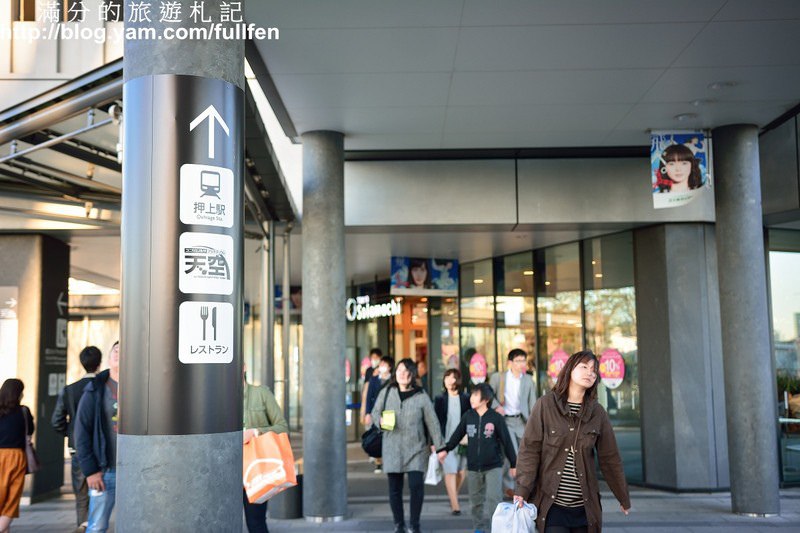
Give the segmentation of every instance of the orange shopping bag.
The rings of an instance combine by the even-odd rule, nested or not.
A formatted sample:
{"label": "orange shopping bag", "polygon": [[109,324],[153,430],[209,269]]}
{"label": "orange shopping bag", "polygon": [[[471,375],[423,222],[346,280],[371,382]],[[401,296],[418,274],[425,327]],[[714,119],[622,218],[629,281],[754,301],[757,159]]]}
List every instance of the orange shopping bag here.
{"label": "orange shopping bag", "polygon": [[276,494],[297,484],[293,455],[287,433],[280,433],[269,432],[252,439],[243,446],[243,484],[250,503],[263,503]]}

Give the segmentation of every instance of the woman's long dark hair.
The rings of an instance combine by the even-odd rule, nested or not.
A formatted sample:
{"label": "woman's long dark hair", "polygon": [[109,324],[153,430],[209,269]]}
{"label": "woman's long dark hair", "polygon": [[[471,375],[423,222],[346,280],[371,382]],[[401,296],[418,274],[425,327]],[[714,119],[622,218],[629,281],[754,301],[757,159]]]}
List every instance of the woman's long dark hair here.
{"label": "woman's long dark hair", "polygon": [[597,388],[599,381],[599,362],[595,354],[590,350],[573,353],[562,368],[558,375],[556,383],[551,390],[560,398],[565,401],[567,400],[571,378],[571,373],[578,364],[586,362],[593,361],[595,370],[597,377],[593,385],[585,391],[584,397],[584,401],[597,398]]}
{"label": "woman's long dark hair", "polygon": [[24,384],[20,379],[10,378],[5,381],[0,389],[0,416],[4,416],[20,406],[21,395],[24,389]]}

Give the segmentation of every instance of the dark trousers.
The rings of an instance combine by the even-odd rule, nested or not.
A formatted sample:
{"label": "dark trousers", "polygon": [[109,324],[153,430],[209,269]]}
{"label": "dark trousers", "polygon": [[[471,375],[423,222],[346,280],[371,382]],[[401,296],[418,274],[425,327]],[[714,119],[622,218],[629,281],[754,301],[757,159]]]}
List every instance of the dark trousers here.
{"label": "dark trousers", "polygon": [[71,455],[71,479],[73,491],[75,495],[76,503],[77,525],[80,526],[88,521],[89,498],[88,493],[88,487],[85,476],[80,468],[76,453]]}
{"label": "dark trousers", "polygon": [[[420,518],[424,497],[424,474],[420,471],[412,471],[407,473],[409,486],[410,500],[410,526],[414,529],[419,529],[420,523]],[[403,501],[404,473],[388,473],[390,507],[393,514],[394,522],[396,526],[405,525],[404,516]]]}
{"label": "dark trousers", "polygon": [[267,502],[260,504],[253,504],[249,503],[246,493],[243,489],[243,501],[246,525],[249,532],[252,533],[268,533],[268,528],[266,522]]}

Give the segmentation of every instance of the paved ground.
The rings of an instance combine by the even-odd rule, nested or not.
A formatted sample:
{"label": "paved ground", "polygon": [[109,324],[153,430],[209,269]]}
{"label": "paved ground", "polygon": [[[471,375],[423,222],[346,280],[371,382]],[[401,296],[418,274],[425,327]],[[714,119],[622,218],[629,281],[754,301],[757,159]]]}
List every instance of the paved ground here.
{"label": "paved ground", "polygon": [[[627,517],[619,512],[616,505],[606,504],[607,510],[604,514],[604,531],[616,533],[629,532],[664,533],[680,531],[710,533],[767,532],[771,533],[800,532],[800,488],[781,490],[781,516],[757,519],[730,514],[730,497],[728,493],[702,494],[675,494],[646,489],[632,488],[633,512]],[[372,473],[372,467],[363,457],[356,445],[349,448],[348,516],[346,521],[336,523],[312,524],[302,519],[292,520],[268,520],[271,533],[293,533],[326,531],[369,532],[393,531],[385,476]],[[35,532],[69,533],[73,531],[74,501],[66,486],[61,498],[21,508],[21,518],[12,524],[13,533]],[[445,533],[472,531],[465,486],[462,488],[461,505],[463,516],[453,518],[442,485],[435,487],[427,487],[422,522],[423,532]],[[612,502],[614,497],[607,491],[602,491],[603,501]]]}

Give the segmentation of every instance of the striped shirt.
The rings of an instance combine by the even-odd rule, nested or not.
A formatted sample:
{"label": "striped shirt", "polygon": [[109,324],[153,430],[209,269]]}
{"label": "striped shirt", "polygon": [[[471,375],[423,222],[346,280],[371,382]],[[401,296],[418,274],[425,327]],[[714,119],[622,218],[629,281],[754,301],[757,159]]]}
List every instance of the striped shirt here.
{"label": "striped shirt", "polygon": [[[571,442],[565,465],[562,471],[561,479],[554,503],[566,507],[578,507],[584,505],[582,491],[580,483],[575,466],[575,456],[572,444]],[[575,403],[568,403],[570,413],[573,417],[577,415],[581,408],[581,404]],[[575,439],[572,435],[570,439]]]}

